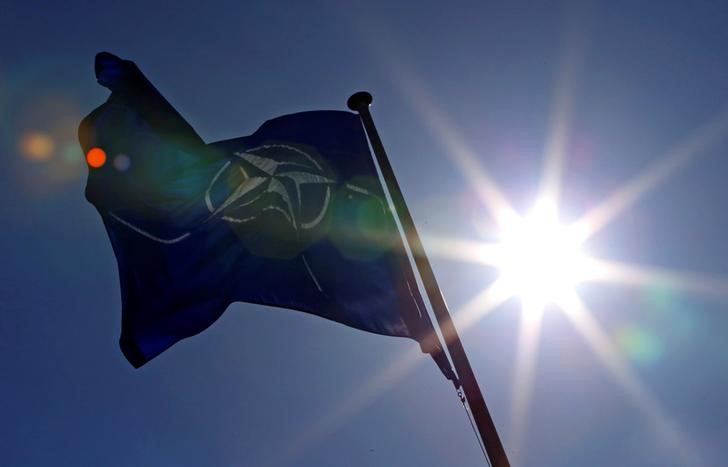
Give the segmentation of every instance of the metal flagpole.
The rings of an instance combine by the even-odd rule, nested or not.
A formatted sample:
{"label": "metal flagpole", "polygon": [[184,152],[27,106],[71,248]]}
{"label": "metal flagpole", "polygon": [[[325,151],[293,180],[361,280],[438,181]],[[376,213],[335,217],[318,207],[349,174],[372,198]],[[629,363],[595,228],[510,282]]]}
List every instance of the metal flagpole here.
{"label": "metal flagpole", "polygon": [[373,96],[367,92],[357,92],[348,99],[347,104],[350,109],[358,112],[360,116],[374,152],[404,231],[432,307],[475,421],[480,436],[484,444],[488,459],[493,467],[511,467],[492,419],[453,322],[418,234],[413,220],[404,200],[403,196],[369,111]]}

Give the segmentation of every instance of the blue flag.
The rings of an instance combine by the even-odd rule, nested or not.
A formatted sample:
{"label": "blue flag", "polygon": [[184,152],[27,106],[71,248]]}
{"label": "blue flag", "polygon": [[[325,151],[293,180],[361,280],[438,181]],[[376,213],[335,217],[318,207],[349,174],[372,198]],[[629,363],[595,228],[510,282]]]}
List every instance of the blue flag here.
{"label": "blue flag", "polygon": [[118,263],[122,298],[121,350],[132,365],[141,366],[182,339],[200,333],[218,319],[231,302],[239,301],[281,307],[311,313],[355,328],[380,334],[414,338],[432,355],[449,378],[453,375],[440,349],[377,174],[358,115],[341,111],[313,111],[282,116],[268,121],[250,136],[206,144],[133,64],[108,53],[100,53],[95,65],[98,82],[112,91],[109,99],[81,122],[78,136],[90,166],[85,195],[102,217]]}

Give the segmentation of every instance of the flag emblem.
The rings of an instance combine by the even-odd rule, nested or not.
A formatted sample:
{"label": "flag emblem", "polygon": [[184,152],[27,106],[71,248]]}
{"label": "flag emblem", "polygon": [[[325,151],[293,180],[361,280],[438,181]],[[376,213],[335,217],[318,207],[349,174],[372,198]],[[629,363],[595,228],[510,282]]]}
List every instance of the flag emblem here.
{"label": "flag emblem", "polygon": [[83,120],[78,133],[84,151],[99,147],[111,157],[123,153],[129,160],[125,171],[110,164],[89,168],[86,195],[101,215],[117,259],[121,286],[122,310],[121,348],[128,360],[138,368],[179,341],[197,334],[213,324],[232,302],[250,302],[302,311],[373,333],[414,338],[437,361],[447,376],[452,374],[439,348],[400,235],[382,189],[358,115],[341,111],[315,111],[286,115],[266,121],[257,131],[248,136],[206,144],[133,63],[103,52],[96,57],[96,72],[99,83],[113,91],[108,100]]}

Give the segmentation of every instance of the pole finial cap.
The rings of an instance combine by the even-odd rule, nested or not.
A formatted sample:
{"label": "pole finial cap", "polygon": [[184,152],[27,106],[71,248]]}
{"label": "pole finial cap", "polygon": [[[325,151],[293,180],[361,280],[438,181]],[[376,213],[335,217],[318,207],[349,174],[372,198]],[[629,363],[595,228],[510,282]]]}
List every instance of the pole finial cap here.
{"label": "pole finial cap", "polygon": [[354,111],[360,111],[365,109],[369,107],[373,99],[372,95],[368,92],[364,91],[359,91],[352,95],[348,98],[347,103],[348,108]]}

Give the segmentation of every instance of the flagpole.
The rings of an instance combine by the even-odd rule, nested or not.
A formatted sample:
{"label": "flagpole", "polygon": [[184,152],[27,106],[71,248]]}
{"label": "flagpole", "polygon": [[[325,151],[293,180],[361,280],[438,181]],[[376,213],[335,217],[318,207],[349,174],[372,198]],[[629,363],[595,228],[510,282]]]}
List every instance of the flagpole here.
{"label": "flagpole", "polygon": [[368,108],[373,99],[370,93],[361,91],[349,97],[347,104],[350,109],[359,113],[396,210],[414,258],[418,270],[461,384],[486,451],[488,459],[493,467],[511,467],[488,409],[445,302],[407,206]]}

